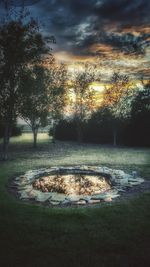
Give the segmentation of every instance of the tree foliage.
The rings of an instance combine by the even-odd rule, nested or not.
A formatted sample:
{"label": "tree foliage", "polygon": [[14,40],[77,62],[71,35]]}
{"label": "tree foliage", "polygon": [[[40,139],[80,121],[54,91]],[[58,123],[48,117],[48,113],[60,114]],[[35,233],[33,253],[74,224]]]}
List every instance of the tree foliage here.
{"label": "tree foliage", "polygon": [[47,42],[40,33],[38,26],[35,20],[31,18],[24,18],[23,13],[18,16],[13,16],[7,20],[5,20],[0,26],[0,104],[1,102],[0,108],[1,120],[5,126],[3,159],[7,159],[7,153],[11,128],[12,125],[16,118],[20,104],[20,79],[23,69],[29,65],[34,64],[38,62],[39,63],[43,60],[43,56],[49,52],[50,50]]}
{"label": "tree foliage", "polygon": [[31,67],[26,69],[22,76],[21,81],[21,92],[22,104],[20,110],[20,114],[23,118],[30,126],[33,132],[34,138],[34,147],[36,147],[36,143],[37,135],[39,127],[45,127],[48,123],[53,123],[53,129],[54,125],[60,118],[65,105],[65,86],[66,72],[65,67],[61,65],[57,66],[53,60],[48,68],[41,65],[35,65]]}
{"label": "tree foliage", "polygon": [[131,136],[132,140],[131,140],[134,145],[140,145],[141,143],[145,146],[150,146],[150,100],[150,81],[149,81],[145,83],[147,84],[143,84],[143,88],[140,88],[136,93],[131,103],[131,119],[130,123],[131,127]]}
{"label": "tree foliage", "polygon": [[48,89],[48,77],[46,71],[44,67],[37,65],[31,66],[33,67],[28,68],[22,73],[20,87],[20,102],[21,102],[19,111],[19,115],[28,123],[32,130],[34,138],[34,147],[36,147],[37,143],[37,135],[39,127],[43,127],[46,126],[47,122],[48,110],[49,106]]}
{"label": "tree foliage", "polygon": [[91,85],[92,83],[93,82],[97,80],[97,71],[94,65],[85,64],[82,68],[81,70],[74,71],[73,76],[72,74],[71,84],[72,104],[72,109],[76,123],[77,127],[78,141],[80,142],[82,141],[83,127],[84,122],[88,119],[95,107],[94,104],[94,97],[95,93]]}
{"label": "tree foliage", "polygon": [[[127,97],[129,93],[130,83],[129,84],[129,79],[127,75],[123,75],[119,73],[114,73],[111,79],[111,85],[105,90],[104,95],[103,105],[108,107],[110,110],[112,115],[112,119],[111,122],[113,127],[114,139],[114,145],[118,144],[117,143],[117,131],[118,125],[123,118],[124,120],[125,111],[124,107],[126,106],[121,104],[123,103],[122,99]],[[125,105],[125,100],[124,103]]]}

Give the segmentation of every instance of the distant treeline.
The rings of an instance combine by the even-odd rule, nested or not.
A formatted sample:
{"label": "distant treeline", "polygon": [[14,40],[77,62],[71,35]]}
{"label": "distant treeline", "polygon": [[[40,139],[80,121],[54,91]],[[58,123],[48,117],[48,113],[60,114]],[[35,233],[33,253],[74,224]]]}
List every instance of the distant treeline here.
{"label": "distant treeline", "polygon": [[[141,107],[142,108],[138,107],[138,112],[134,111],[129,119],[123,120],[114,120],[110,111],[107,107],[99,109],[97,112],[93,113],[90,119],[85,122],[82,126],[83,137],[82,141],[87,142],[105,144],[114,144],[114,124],[116,130],[115,135],[116,133],[116,145],[143,146],[150,146],[150,110],[145,108],[145,104]],[[65,119],[60,121],[56,128],[56,139],[60,140],[64,140],[77,141],[78,137],[77,134],[76,119],[66,120]]]}

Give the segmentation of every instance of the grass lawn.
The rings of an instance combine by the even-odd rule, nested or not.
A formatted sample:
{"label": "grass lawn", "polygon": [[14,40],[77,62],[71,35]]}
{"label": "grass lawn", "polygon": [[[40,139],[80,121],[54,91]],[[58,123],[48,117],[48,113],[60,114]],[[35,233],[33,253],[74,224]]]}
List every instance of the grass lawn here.
{"label": "grass lawn", "polygon": [[39,145],[36,151],[32,148],[31,134],[24,134],[20,137],[11,139],[10,152],[10,161],[0,163],[0,266],[17,267],[58,267],[82,267],[86,266],[95,267],[111,266],[116,267],[125,267],[150,266],[150,193],[141,194],[138,198],[117,203],[90,208],[51,208],[30,204],[16,200],[7,190],[8,179],[27,170],[43,167],[61,165],[77,165],[81,164],[98,165],[102,165],[125,170],[129,172],[136,170],[140,175],[146,179],[150,179],[150,149],[134,148],[115,148],[106,146],[87,144],[79,145],[72,142],[59,142],[52,144],[47,134],[39,134]]}

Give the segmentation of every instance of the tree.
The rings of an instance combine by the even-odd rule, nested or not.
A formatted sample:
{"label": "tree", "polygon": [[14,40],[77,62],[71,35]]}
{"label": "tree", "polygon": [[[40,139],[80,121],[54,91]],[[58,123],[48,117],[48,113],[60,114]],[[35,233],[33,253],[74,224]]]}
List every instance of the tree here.
{"label": "tree", "polygon": [[65,76],[66,72],[64,66],[61,65],[57,66],[55,65],[54,60],[48,68],[44,67],[46,66],[35,65],[31,67],[26,69],[22,76],[21,83],[21,92],[22,104],[20,110],[20,116],[28,123],[32,130],[34,139],[33,145],[35,149],[37,146],[37,136],[39,127],[45,127],[50,121],[53,125],[53,141],[55,141],[54,129],[57,122],[60,119],[62,110],[63,110],[65,103],[64,95],[65,91],[64,86]]}
{"label": "tree", "polygon": [[93,82],[97,80],[97,71],[95,67],[96,66],[90,66],[89,64],[85,64],[82,68],[81,70],[78,70],[73,73],[71,81],[71,85],[72,107],[73,112],[76,123],[77,134],[77,138],[79,143],[82,142],[83,138],[83,127],[86,120],[88,119],[95,107],[94,104],[94,100],[95,92],[92,87],[93,86],[90,86]]}
{"label": "tree", "polygon": [[0,26],[0,102],[1,104],[0,109],[1,119],[5,128],[3,140],[3,159],[7,159],[8,155],[8,151],[9,139],[12,125],[16,118],[20,104],[20,80],[21,74],[24,68],[30,64],[31,65],[36,62],[41,62],[44,55],[48,53],[50,49],[47,43],[52,40],[45,39],[39,32],[38,26],[35,20],[31,19],[24,18],[22,11],[17,17],[15,16],[4,21]]}
{"label": "tree", "polygon": [[48,91],[48,78],[46,70],[43,66],[35,65],[31,67],[26,69],[23,73],[21,77],[20,90],[21,106],[20,104],[19,114],[27,123],[31,128],[33,133],[33,147],[36,148],[37,146],[37,136],[39,127],[43,127],[47,125],[47,120],[49,104]]}
{"label": "tree", "polygon": [[132,106],[132,111],[131,111],[134,116],[138,115],[139,114],[144,113],[146,117],[147,116],[150,114],[150,81],[149,81],[145,84],[144,84],[143,88],[140,88],[136,93],[134,99],[133,97]]}
{"label": "tree", "polygon": [[92,114],[89,120],[87,121],[86,125],[85,140],[88,142],[101,143],[111,143],[112,135],[111,123],[112,119],[112,114],[110,110],[107,106],[102,106],[94,112]]}
{"label": "tree", "polygon": [[132,137],[132,141],[134,145],[139,145],[150,146],[150,81],[149,81],[142,85],[144,86],[138,89],[140,90],[137,90],[135,95],[132,100],[131,105],[131,121]]}
{"label": "tree", "polygon": [[[55,131],[56,139],[63,141],[76,141],[77,136],[76,135],[76,125],[74,120],[69,120],[66,118],[59,120],[59,122],[57,123]],[[51,135],[51,130],[50,133]]]}
{"label": "tree", "polygon": [[111,85],[107,87],[104,93],[103,105],[106,106],[108,106],[112,114],[111,125],[112,123],[113,133],[113,145],[115,146],[117,145],[117,141],[118,129],[120,122],[124,117],[122,102],[123,97],[125,98],[129,93],[130,84],[128,76],[119,74],[120,73],[114,73],[111,79]]}
{"label": "tree", "polygon": [[66,66],[63,64],[56,64],[54,61],[54,64],[51,64],[48,70],[49,82],[49,118],[51,122],[52,126],[51,132],[53,137],[53,143],[55,143],[55,135],[56,127],[59,122],[62,118],[64,114],[65,108],[68,100],[67,93],[67,75],[68,77]]}

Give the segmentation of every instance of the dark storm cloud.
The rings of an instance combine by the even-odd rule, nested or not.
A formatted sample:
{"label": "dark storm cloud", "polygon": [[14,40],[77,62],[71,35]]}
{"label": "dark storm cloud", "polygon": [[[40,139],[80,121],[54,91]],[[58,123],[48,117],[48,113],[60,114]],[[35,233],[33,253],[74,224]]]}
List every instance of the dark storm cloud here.
{"label": "dark storm cloud", "polygon": [[150,34],[140,34],[139,36],[135,36],[131,33],[122,34],[122,35],[111,33],[113,34],[104,34],[104,35],[101,39],[100,37],[101,42],[107,43],[108,44],[112,46],[114,50],[120,50],[120,51],[125,53],[126,54],[135,54],[140,55],[144,54],[145,50],[145,48],[149,46],[150,42],[149,41]]}
{"label": "dark storm cloud", "polygon": [[[76,54],[87,54],[90,46],[96,43],[109,44],[115,49],[121,50],[127,53],[127,47],[131,51],[139,51],[141,54],[148,43],[148,37],[142,33],[137,37],[134,36],[131,30],[131,36],[127,33],[123,32],[125,27],[142,26],[150,26],[150,0],[31,0],[24,0],[25,5],[29,6],[31,13],[40,19],[44,25],[44,31],[54,34],[55,36],[60,50],[64,50],[71,51]],[[20,5],[20,0],[12,0],[16,5]],[[116,32],[120,32],[120,34],[113,33],[115,27]]]}
{"label": "dark storm cloud", "polygon": [[[145,25],[144,26],[150,25],[150,0],[100,0],[102,1],[94,0],[64,0],[60,1],[56,0],[51,1],[45,0],[40,2],[36,6],[39,13],[47,18],[46,26],[53,30],[60,43],[61,41],[60,47],[61,45],[63,50],[65,45],[69,46],[65,49],[72,50],[79,55],[79,48],[81,53],[86,53],[90,45],[100,42],[113,45],[112,46],[116,49],[127,51],[127,47],[129,44],[129,50],[142,52],[146,45],[147,36],[142,33],[138,38],[136,38],[125,33],[119,35],[113,34],[115,33],[104,34],[106,25],[110,32],[114,23],[119,31],[125,27]],[[129,43],[129,38],[130,40],[130,46]]]}
{"label": "dark storm cloud", "polygon": [[15,6],[22,6],[23,3],[24,6],[28,6],[33,5],[41,1],[39,0],[0,0],[1,7],[2,5],[6,7],[6,6],[10,5],[10,6],[14,5]]}
{"label": "dark storm cloud", "polygon": [[111,22],[119,22],[120,24],[129,23],[135,24],[140,23],[150,22],[150,18],[149,14],[150,8],[150,1],[148,0],[93,0],[44,0],[40,0],[39,3],[41,7],[42,8],[43,8],[45,12],[55,9],[60,10],[58,9],[62,9],[66,12],[63,14],[69,13],[71,17],[75,16],[76,18],[76,23],[78,23],[78,19],[80,16],[80,19],[86,19],[88,15],[89,16],[95,16],[101,20],[107,20]]}
{"label": "dark storm cloud", "polygon": [[102,18],[106,19],[109,21],[114,22],[118,22],[122,24],[122,26],[126,24],[139,25],[140,23],[140,25],[144,23],[150,22],[150,18],[149,14],[150,10],[150,1],[148,0],[104,0],[100,5],[96,7],[95,12],[98,15]]}
{"label": "dark storm cloud", "polygon": [[[115,33],[111,33],[101,32],[93,38],[93,36],[90,36],[84,39],[82,43],[80,43],[80,47],[83,51],[85,47],[89,49],[92,44],[103,44],[111,46],[113,51],[117,51],[121,52],[125,54],[141,55],[145,53],[145,49],[150,45],[149,37],[150,39],[150,34],[141,34],[137,36],[136,36],[131,33],[125,33],[121,34]],[[101,53],[100,49],[99,51],[95,51],[95,55],[99,54]],[[94,51],[93,54],[94,56]]]}

